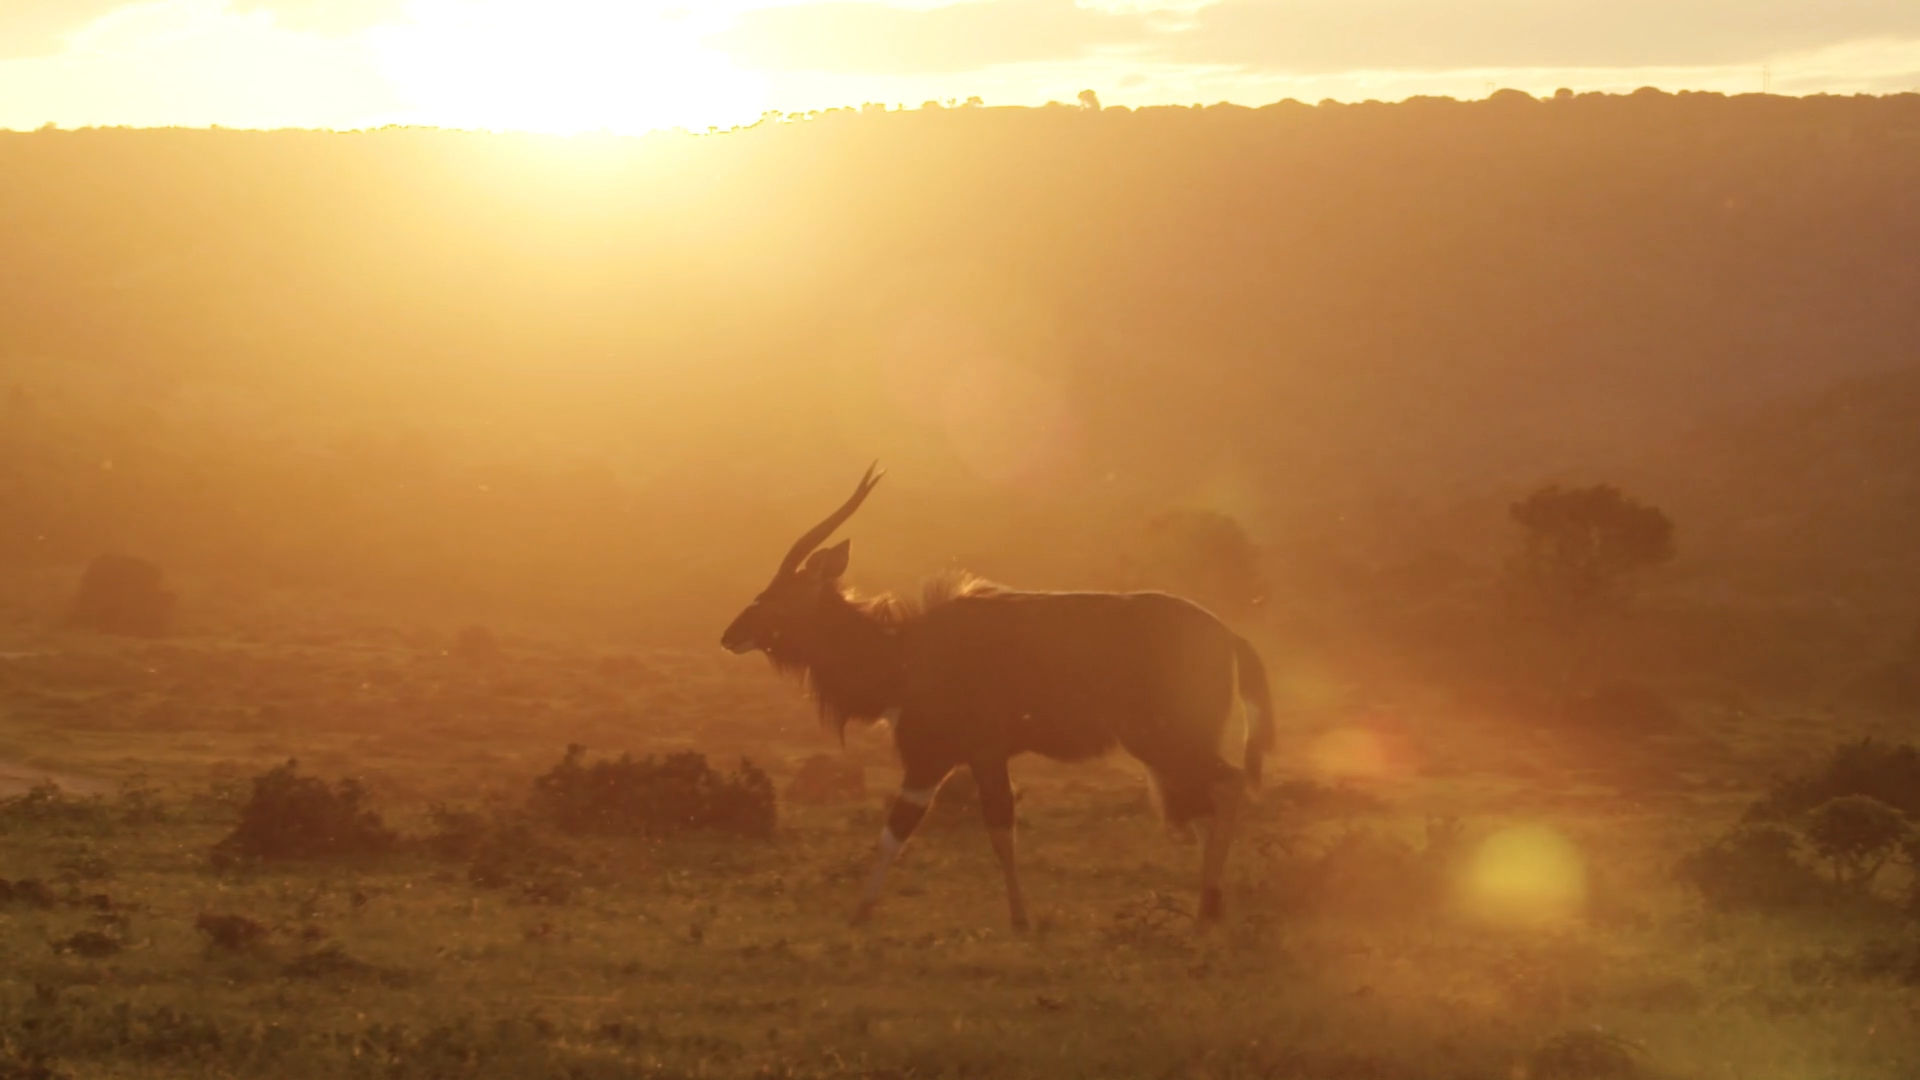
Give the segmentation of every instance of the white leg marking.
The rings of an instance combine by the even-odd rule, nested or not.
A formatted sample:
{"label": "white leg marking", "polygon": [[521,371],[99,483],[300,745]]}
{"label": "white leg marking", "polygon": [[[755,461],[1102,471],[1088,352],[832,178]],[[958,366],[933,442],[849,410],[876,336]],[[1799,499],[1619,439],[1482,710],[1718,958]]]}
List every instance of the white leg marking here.
{"label": "white leg marking", "polygon": [[877,903],[883,889],[888,870],[900,851],[904,842],[895,836],[889,827],[884,828],[880,838],[876,863],[867,883],[863,898],[864,903],[869,905]]}

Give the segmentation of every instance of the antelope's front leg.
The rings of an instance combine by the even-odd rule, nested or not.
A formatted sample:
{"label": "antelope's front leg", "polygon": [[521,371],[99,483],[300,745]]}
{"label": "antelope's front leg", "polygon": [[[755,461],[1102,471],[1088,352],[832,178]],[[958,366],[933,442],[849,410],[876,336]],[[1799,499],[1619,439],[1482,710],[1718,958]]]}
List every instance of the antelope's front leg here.
{"label": "antelope's front leg", "polygon": [[941,772],[929,779],[909,774],[894,800],[877,846],[876,860],[850,925],[860,926],[871,918],[883,891],[888,871],[902,848],[923,819],[945,774]]}

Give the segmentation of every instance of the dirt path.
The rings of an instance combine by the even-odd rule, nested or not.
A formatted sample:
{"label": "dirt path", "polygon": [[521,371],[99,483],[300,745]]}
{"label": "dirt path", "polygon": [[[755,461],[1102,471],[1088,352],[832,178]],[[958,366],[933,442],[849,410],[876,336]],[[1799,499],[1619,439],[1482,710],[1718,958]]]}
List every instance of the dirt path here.
{"label": "dirt path", "polygon": [[50,780],[68,795],[82,796],[111,793],[115,786],[107,781],[52,772],[12,762],[0,761],[0,798],[14,797],[25,793],[36,784]]}

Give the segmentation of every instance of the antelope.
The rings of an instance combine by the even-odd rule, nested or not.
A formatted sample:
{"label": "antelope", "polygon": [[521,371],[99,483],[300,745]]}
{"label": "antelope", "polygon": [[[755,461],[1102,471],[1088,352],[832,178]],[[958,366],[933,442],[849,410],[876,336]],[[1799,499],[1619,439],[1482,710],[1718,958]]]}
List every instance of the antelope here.
{"label": "antelope", "polygon": [[[770,582],[726,628],[720,644],[735,654],[763,651],[779,672],[800,677],[816,703],[822,722],[843,737],[848,722],[888,722],[904,775],[877,844],[875,861],[851,921],[856,926],[871,920],[893,863],[922,820],[944,780],[960,766],[972,770],[990,843],[1003,873],[1011,924],[1022,931],[1030,922],[1016,867],[1010,758],[1028,752],[1065,762],[1088,761],[1119,746],[1146,766],[1167,824],[1177,832],[1200,826],[1204,834],[1198,922],[1204,926],[1222,918],[1222,877],[1245,792],[1259,783],[1263,759],[1273,746],[1274,718],[1264,667],[1250,644],[1197,603],[1165,593],[1013,591],[964,574],[935,580],[917,605],[889,596],[862,598],[840,583],[849,566],[850,540],[820,547],[859,509],[881,477],[875,462],[846,503],[795,541]],[[1237,690],[1248,714],[1242,767],[1224,761],[1219,749]]]}

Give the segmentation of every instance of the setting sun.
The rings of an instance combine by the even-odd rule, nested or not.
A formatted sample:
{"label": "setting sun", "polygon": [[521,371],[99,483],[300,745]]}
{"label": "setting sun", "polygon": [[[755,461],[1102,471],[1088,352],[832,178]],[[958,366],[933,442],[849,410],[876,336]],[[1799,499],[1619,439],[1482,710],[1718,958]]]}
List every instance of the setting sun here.
{"label": "setting sun", "polygon": [[370,31],[381,67],[410,105],[408,118],[441,126],[563,134],[596,131],[631,133],[675,127],[697,130],[751,121],[767,107],[764,78],[732,67],[727,58],[701,45],[699,17],[656,5],[597,0],[495,0],[482,4],[443,0],[420,0],[407,8],[408,20]]}

